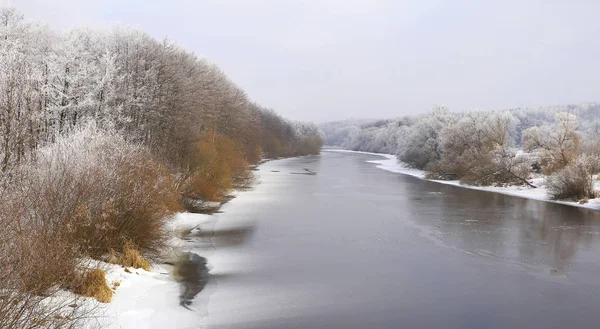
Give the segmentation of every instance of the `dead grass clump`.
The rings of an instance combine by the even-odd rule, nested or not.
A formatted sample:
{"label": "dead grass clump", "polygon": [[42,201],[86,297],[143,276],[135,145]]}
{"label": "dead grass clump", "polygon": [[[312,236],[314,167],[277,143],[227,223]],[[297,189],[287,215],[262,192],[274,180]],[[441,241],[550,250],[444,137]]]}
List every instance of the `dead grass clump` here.
{"label": "dead grass clump", "polygon": [[102,270],[97,268],[90,271],[88,271],[84,274],[82,279],[75,288],[74,292],[83,296],[96,298],[100,302],[105,303],[109,303],[112,298],[113,292],[108,285],[105,276],[105,272]]}
{"label": "dead grass clump", "polygon": [[151,270],[150,269],[150,264],[141,254],[134,246],[131,242],[126,242],[121,253],[117,252],[112,248],[105,260],[108,263],[120,265],[124,267],[132,267],[136,269],[142,268],[147,271]]}
{"label": "dead grass clump", "polygon": [[123,248],[123,252],[117,257],[117,264],[137,269],[141,268],[147,271],[150,271],[150,264],[132,244],[131,242],[127,242]]}
{"label": "dead grass clump", "polygon": [[113,249],[111,249],[108,256],[106,257],[104,261],[111,264],[115,264],[119,265],[119,256],[115,250]]}

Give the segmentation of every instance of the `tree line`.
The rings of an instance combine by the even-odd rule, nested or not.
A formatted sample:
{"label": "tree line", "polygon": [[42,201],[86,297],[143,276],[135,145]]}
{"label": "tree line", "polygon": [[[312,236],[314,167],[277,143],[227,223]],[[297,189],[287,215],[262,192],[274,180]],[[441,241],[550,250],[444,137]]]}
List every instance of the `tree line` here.
{"label": "tree line", "polygon": [[223,200],[233,189],[248,187],[254,182],[251,167],[263,159],[318,154],[322,143],[317,127],[313,123],[292,122],[255,103],[213,63],[198,57],[169,40],[157,40],[140,30],[121,27],[100,31],[84,28],[60,34],[41,23],[28,21],[13,7],[2,7],[0,11],[0,271],[0,328],[23,328],[72,326],[77,312],[55,302],[49,307],[45,300],[60,290],[85,291],[86,272],[81,259],[104,259],[107,255],[122,256],[132,248],[149,258],[157,256],[166,243],[165,224],[174,213],[183,209],[196,210],[199,202]]}
{"label": "tree line", "polygon": [[428,178],[446,180],[459,180],[463,183],[480,186],[490,186],[525,185],[533,188],[538,187],[531,179],[535,177],[547,177],[542,183],[548,188],[549,195],[554,199],[566,199],[584,202],[597,196],[594,186],[594,176],[600,172],[600,104],[583,104],[579,105],[558,106],[535,109],[515,109],[499,111],[477,111],[453,113],[444,107],[436,107],[428,113],[420,116],[407,116],[399,118],[358,123],[354,121],[328,123],[319,127],[324,131],[326,144],[343,146],[348,149],[397,155],[398,159],[410,167],[425,170]]}

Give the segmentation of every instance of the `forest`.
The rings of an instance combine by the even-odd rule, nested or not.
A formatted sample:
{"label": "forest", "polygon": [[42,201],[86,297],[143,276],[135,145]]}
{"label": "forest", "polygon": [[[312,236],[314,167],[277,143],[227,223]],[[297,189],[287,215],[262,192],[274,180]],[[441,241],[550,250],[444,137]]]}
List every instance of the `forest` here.
{"label": "forest", "polygon": [[451,112],[445,107],[437,106],[427,114],[384,120],[351,120],[326,123],[321,125],[326,145],[338,146],[353,150],[397,155],[399,161],[412,168],[424,170],[428,179],[449,180],[458,180],[463,184],[478,186],[523,186],[529,188],[538,188],[537,182],[543,184],[550,198],[556,200],[570,200],[584,203],[598,196],[594,184],[600,169],[600,104],[583,104],[577,105],[526,108],[492,111]]}
{"label": "forest", "polygon": [[89,267],[97,259],[129,266],[144,267],[159,255],[167,240],[165,226],[175,213],[183,210],[199,211],[203,202],[222,202],[233,190],[251,187],[255,180],[252,167],[262,160],[319,153],[322,141],[315,124],[286,120],[273,111],[254,102],[212,62],[198,57],[169,40],[158,40],[140,30],[124,27],[101,30],[83,28],[64,33],[55,32],[45,24],[26,20],[14,7],[2,7],[0,11],[0,272],[0,328],[47,328],[73,327],[75,322],[90,316],[91,310],[79,307],[65,291],[109,302],[111,293],[103,286],[103,271]]}

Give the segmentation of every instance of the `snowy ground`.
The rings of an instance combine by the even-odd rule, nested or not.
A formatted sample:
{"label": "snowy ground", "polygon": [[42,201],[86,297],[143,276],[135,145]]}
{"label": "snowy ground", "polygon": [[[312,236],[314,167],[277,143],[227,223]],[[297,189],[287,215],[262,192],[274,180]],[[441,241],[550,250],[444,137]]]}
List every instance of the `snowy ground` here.
{"label": "snowy ground", "polygon": [[[153,264],[151,271],[130,268],[126,269],[120,266],[101,262],[97,262],[100,267],[106,271],[106,278],[109,286],[114,288],[114,294],[111,302],[107,304],[97,303],[89,298],[87,302],[96,304],[98,311],[97,318],[90,323],[90,328],[134,328],[138,329],[161,328],[201,328],[199,313],[180,307],[178,298],[180,291],[180,286],[171,276],[171,266]],[[184,213],[180,213],[170,224],[168,229],[173,233],[170,242],[171,249],[167,251],[167,259],[172,251],[185,250],[186,240],[182,239],[182,235],[196,227],[210,221],[210,215]]]}
{"label": "snowy ground", "polygon": [[[600,209],[600,198],[592,199],[586,204],[580,204],[576,202],[568,201],[558,201],[550,200],[547,194],[547,190],[544,185],[545,177],[537,177],[532,180],[533,184],[539,188],[533,188],[525,186],[495,187],[493,186],[481,187],[462,184],[457,180],[453,181],[429,180],[443,184],[453,185],[471,189],[489,191],[508,195],[537,200],[562,204],[579,207],[593,209]],[[378,168],[393,172],[416,177],[421,179],[425,179],[426,171],[410,168],[406,165],[400,162],[395,155],[335,149],[327,149],[327,151],[333,152],[354,153],[381,156],[386,159],[380,160],[373,160],[368,162],[376,164]],[[600,183],[596,181],[596,187],[600,189]]]}

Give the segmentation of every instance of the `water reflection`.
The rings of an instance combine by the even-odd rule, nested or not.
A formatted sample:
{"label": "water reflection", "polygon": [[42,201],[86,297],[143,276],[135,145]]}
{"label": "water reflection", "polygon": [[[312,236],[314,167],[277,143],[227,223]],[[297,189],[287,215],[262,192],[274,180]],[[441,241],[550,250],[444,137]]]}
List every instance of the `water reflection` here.
{"label": "water reflection", "polygon": [[246,243],[250,239],[254,232],[255,228],[254,226],[242,226],[238,227],[234,227],[222,229],[196,230],[188,235],[189,238],[198,238],[206,240],[214,247],[218,247],[237,246]]}
{"label": "water reflection", "polygon": [[419,213],[424,214],[425,223],[435,227],[438,235],[447,244],[488,258],[499,258],[503,261],[512,261],[530,267],[540,268],[552,275],[566,275],[576,262],[579,251],[600,244],[595,238],[600,232],[600,213],[592,210],[513,197],[495,193],[462,189],[457,187],[428,183],[421,186],[414,184],[417,191],[411,199],[411,203]]}
{"label": "water reflection", "polygon": [[580,249],[591,246],[596,235],[599,229],[599,225],[595,223],[598,218],[598,213],[583,209],[571,208],[560,206],[547,206],[530,202],[524,203],[523,211],[524,215],[520,222],[519,239],[519,252],[521,259],[542,261],[550,266],[553,274],[567,274],[568,270]]}
{"label": "water reflection", "polygon": [[[255,226],[247,223],[234,227],[215,229],[217,220],[213,220],[189,231],[182,232],[182,238],[191,244],[187,246],[192,248],[193,252],[187,251],[181,252],[173,265],[172,273],[174,278],[180,285],[180,290],[179,301],[180,305],[190,310],[197,311],[202,315],[208,314],[208,304],[210,296],[214,290],[215,286],[218,282],[230,278],[232,274],[225,273],[211,274],[206,258],[197,253],[207,256],[213,248],[218,248],[238,246],[247,242],[254,232]],[[194,302],[194,309],[190,308]],[[208,289],[211,285],[213,289]]]}
{"label": "water reflection", "polygon": [[174,266],[173,271],[173,276],[180,284],[180,294],[179,298],[181,306],[188,308],[192,304],[192,300],[204,289],[209,279],[209,271],[206,258],[190,252],[183,252]]}

